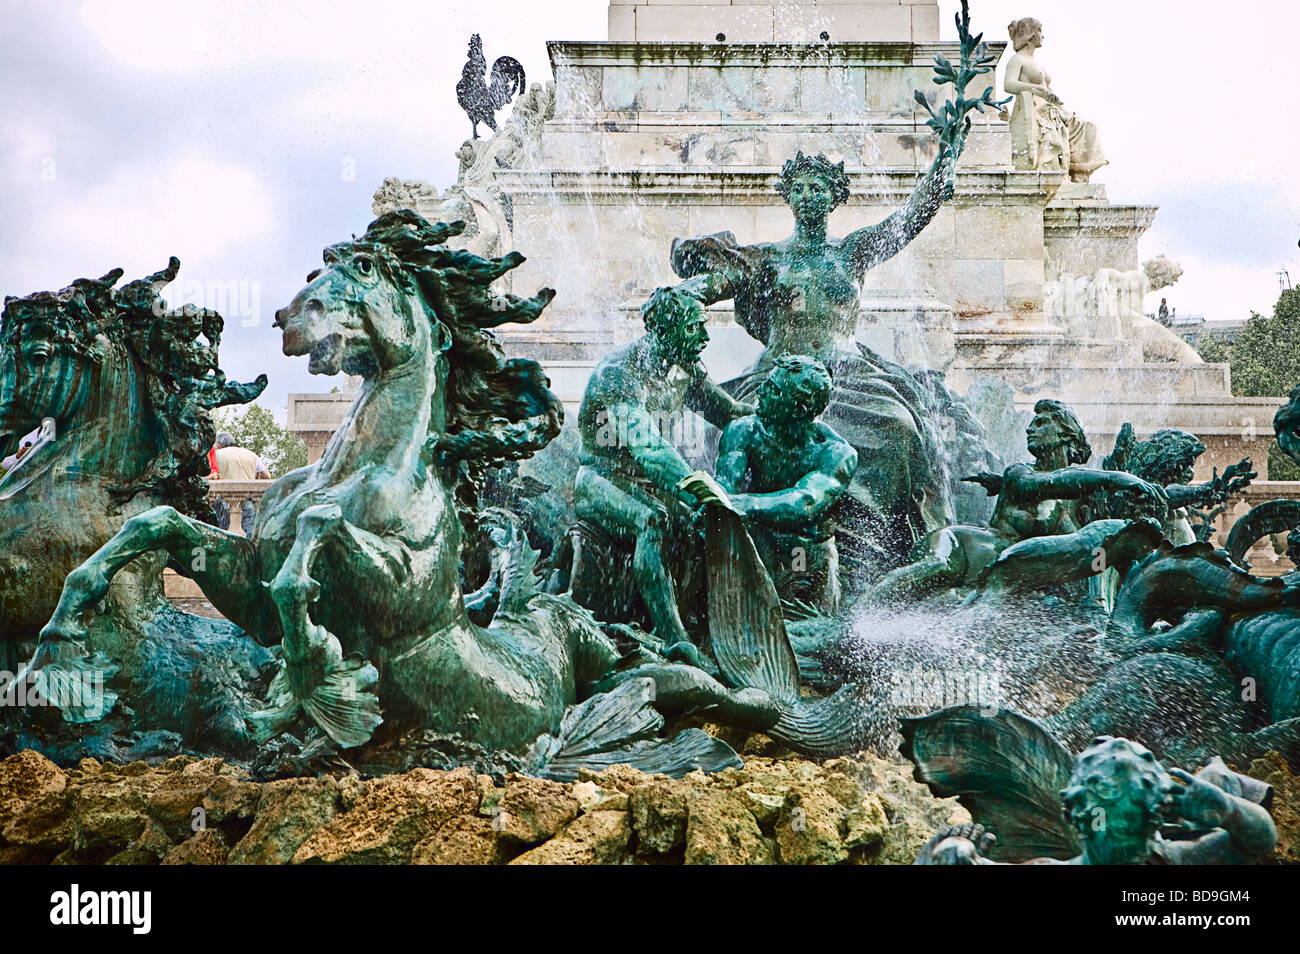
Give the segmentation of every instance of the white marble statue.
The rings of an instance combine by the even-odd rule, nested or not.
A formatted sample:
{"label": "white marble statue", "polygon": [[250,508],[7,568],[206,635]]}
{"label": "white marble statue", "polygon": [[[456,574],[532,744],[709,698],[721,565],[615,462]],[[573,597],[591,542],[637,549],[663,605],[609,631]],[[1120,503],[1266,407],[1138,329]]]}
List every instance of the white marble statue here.
{"label": "white marble statue", "polygon": [[1036,62],[1035,53],[1044,44],[1042,23],[1035,18],[1022,18],[1011,23],[1008,28],[1015,53],[1008,62],[1004,77],[1004,90],[1015,97],[1015,105],[1010,118],[1013,141],[1013,154],[1017,168],[1056,172],[1068,172],[1072,182],[1087,182],[1094,171],[1108,163],[1100,146],[1096,125],[1080,119],[1064,107],[1059,97],[1052,91],[1050,75]]}
{"label": "white marble statue", "polygon": [[1150,292],[1174,283],[1182,273],[1182,267],[1162,256],[1147,262],[1141,270],[1124,271],[1112,268],[1101,268],[1095,274],[1046,282],[1044,286],[1044,311],[1050,320],[1066,329],[1068,334],[1085,339],[1103,340],[1113,336],[1136,345],[1146,363],[1200,364],[1204,363],[1193,347],[1168,328],[1144,315],[1143,303]]}

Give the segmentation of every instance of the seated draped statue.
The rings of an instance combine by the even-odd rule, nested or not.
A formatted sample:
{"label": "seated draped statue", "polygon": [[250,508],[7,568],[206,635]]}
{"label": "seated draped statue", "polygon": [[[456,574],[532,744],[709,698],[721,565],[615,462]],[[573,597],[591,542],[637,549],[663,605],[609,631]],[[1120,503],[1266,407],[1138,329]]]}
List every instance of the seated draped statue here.
{"label": "seated draped statue", "polygon": [[765,347],[754,368],[725,387],[745,401],[755,394],[780,356],[787,354],[815,356],[830,369],[835,386],[823,420],[855,448],[860,464],[844,502],[853,515],[845,521],[859,534],[855,558],[879,570],[897,566],[919,537],[951,520],[949,494],[937,465],[943,454],[932,385],[860,345],[851,351],[866,271],[900,252],[932,219],[953,187],[957,149],[943,148],[902,209],[880,222],[839,239],[827,237],[829,212],[849,198],[849,182],[842,163],[833,164],[824,156],[798,155],[785,163],[777,189],[795,214],[795,234],[780,242],[741,247],[730,231],[699,238],[673,240],[672,267],[686,281],[679,287],[707,303],[733,299],[737,322]]}
{"label": "seated draped statue", "polygon": [[942,588],[977,586],[1031,589],[1083,580],[1114,566],[1122,575],[1135,560],[1145,555],[1161,542],[1158,526],[1149,519],[1093,519],[1089,498],[1108,494],[1163,516],[1167,508],[1164,490],[1132,474],[1084,467],[1092,451],[1076,415],[1060,401],[1045,399],[1036,403],[1034,416],[1026,432],[1033,465],[1021,463],[1008,467],[1002,475],[982,474],[972,478],[998,497],[989,527],[953,526],[932,533],[913,553],[914,562],[885,575],[872,591],[876,599],[918,598]]}
{"label": "seated draped statue", "polygon": [[[739,403],[708,378],[698,359],[709,338],[699,301],[675,289],[661,288],[641,308],[647,333],[630,344],[607,355],[594,369],[584,394],[578,424],[583,447],[573,496],[578,517],[593,529],[633,544],[632,577],[657,637],[669,646],[691,641],[678,608],[678,595],[664,556],[677,526],[690,522],[699,500],[680,484],[694,471],[664,432],[681,425],[688,408],[719,428],[754,410],[750,405]],[[600,594],[585,593],[583,581],[575,566],[573,597],[588,607]]]}
{"label": "seated draped statue", "polygon": [[847,488],[857,465],[857,453],[833,429],[817,420],[829,400],[833,382],[823,365],[808,356],[785,355],[777,359],[772,371],[759,390],[757,414],[735,420],[723,431],[716,468],[717,483],[728,493],[731,506],[742,515],[759,554],[783,599],[800,601],[831,614],[837,609],[840,597],[839,566],[832,509]]}
{"label": "seated draped statue", "polygon": [[[1091,865],[1228,865],[1253,864],[1271,855],[1277,841],[1277,830],[1267,808],[1272,792],[1266,784],[1231,771],[1217,758],[1195,775],[1174,767],[1166,771],[1147,748],[1128,739],[1100,736],[1076,758],[1065,789],[1057,788],[1069,831],[1062,833],[1078,853],[1070,857],[1029,857],[1020,863]],[[1000,863],[988,857],[996,836],[979,823],[943,829],[923,847],[915,865],[967,865]],[[944,783],[962,776],[947,765],[937,769]],[[1176,826],[1184,831],[1184,837],[1164,838],[1160,829]],[[948,785],[935,785],[926,765],[921,770],[932,787],[951,795]],[[1042,828],[1057,827],[1056,819],[1050,816],[1036,820]],[[1033,790],[1023,780],[1011,779],[1007,788]],[[972,763],[980,757],[972,752]]]}
{"label": "seated draped statue", "polygon": [[1016,168],[1055,172],[1068,172],[1072,181],[1087,182],[1092,173],[1108,162],[1101,149],[1096,125],[1082,120],[1064,107],[1059,97],[1052,91],[1050,75],[1037,63],[1034,54],[1043,44],[1043,24],[1035,18],[1023,18],[1012,22],[1008,29],[1015,53],[1007,63],[1003,84],[1005,92],[1015,97],[1015,105],[1010,119]]}

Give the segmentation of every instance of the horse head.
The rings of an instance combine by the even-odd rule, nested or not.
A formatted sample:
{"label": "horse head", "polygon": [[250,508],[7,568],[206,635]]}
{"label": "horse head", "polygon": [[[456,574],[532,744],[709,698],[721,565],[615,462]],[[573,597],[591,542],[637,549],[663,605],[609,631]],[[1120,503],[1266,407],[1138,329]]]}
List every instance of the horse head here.
{"label": "horse head", "polygon": [[492,283],[525,260],[517,253],[490,259],[443,244],[465,230],[465,222],[431,223],[407,208],[386,213],[371,223],[363,237],[326,248],[323,267],[308,276],[308,284],[286,308],[277,312],[275,324],[283,330],[283,351],[288,356],[310,355],[309,371],[320,374],[351,373],[372,379],[407,363],[445,357],[445,415],[435,415],[433,439],[444,462],[471,455],[484,463],[527,456],[547,443],[558,431],[564,414],[539,365],[526,359],[507,359],[491,328],[511,322],[532,322],[555,296],[550,288],[529,299],[494,292]]}
{"label": "horse head", "polygon": [[160,297],[161,289],[177,275],[180,262],[173,257],[165,269],[116,289],[122,270],[115,269],[100,279],[78,279],[62,291],[7,298],[0,322],[0,454],[9,454],[24,434],[52,418],[60,452],[73,473],[105,478],[113,490],[132,496],[150,487],[162,490],[163,499],[189,510],[171,492],[180,490],[191,504],[206,494],[196,479],[206,472],[205,456],[215,434],[209,412],[214,407],[252,400],[266,385],[265,377],[250,385],[229,384],[215,362],[223,322],[218,314],[189,306],[170,311]]}
{"label": "horse head", "polygon": [[309,355],[309,372],[331,376],[341,371],[370,378],[445,349],[450,338],[420,293],[407,268],[386,244],[373,238],[369,230],[363,238],[330,246],[323,253],[324,265],[307,276],[307,284],[287,307],[276,312],[275,326],[282,329],[282,352],[288,356]]}
{"label": "horse head", "polygon": [[113,345],[105,333],[112,306],[111,288],[123,272],[118,268],[99,280],[81,279],[59,292],[40,292],[24,297],[7,297],[0,321],[0,458],[14,452],[21,437],[48,419],[54,420],[57,430],[65,430],[74,421],[92,393],[98,367],[102,365]]}

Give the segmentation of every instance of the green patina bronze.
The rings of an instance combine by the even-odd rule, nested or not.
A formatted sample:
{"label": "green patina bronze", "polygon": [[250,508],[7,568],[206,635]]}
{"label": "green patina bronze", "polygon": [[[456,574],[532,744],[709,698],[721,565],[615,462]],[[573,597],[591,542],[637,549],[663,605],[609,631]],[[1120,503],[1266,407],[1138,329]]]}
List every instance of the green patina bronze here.
{"label": "green patina bronze", "polygon": [[[1300,653],[1295,636],[1300,629],[1300,581],[1295,573],[1274,579],[1252,577],[1232,561],[1268,529],[1285,530],[1296,517],[1295,501],[1275,501],[1253,509],[1233,526],[1226,553],[1201,542],[1177,546],[1167,541],[1133,567],[1119,586],[1104,643],[1116,661],[1095,685],[1048,721],[1059,737],[1076,740],[1095,733],[1139,735],[1159,753],[1181,760],[1202,760],[1212,751],[1238,763],[1277,751],[1293,762],[1300,760]],[[1281,438],[1299,402],[1295,391],[1291,403],[1280,411],[1274,424]],[[1189,489],[1215,495],[1234,488],[1221,485]]]}
{"label": "green patina bronze", "polygon": [[166,269],[117,289],[120,268],[97,280],[80,279],[61,291],[7,298],[0,324],[0,458],[12,454],[25,434],[48,422],[37,445],[0,482],[0,608],[10,641],[33,637],[54,608],[61,579],[108,538],[126,515],[163,501],[200,517],[210,514],[206,500],[207,453],[216,434],[209,413],[215,407],[252,401],[266,385],[265,376],[249,386],[226,381],[217,360],[223,322],[217,313],[192,307],[168,311],[159,293],[178,273],[179,261],[173,258]]}
{"label": "green patina bronze", "polygon": [[[1288,531],[1293,532],[1300,530],[1300,501],[1281,499],[1258,505],[1234,524],[1225,548],[1233,560],[1244,568],[1248,568],[1245,555],[1255,543],[1265,536]],[[1289,401],[1275,413],[1274,430],[1279,448],[1293,460],[1300,462],[1300,384],[1290,391]]]}
{"label": "green patina bronze", "polygon": [[[688,560],[694,537],[690,527],[699,501],[682,483],[694,470],[673,444],[671,430],[683,423],[685,410],[695,411],[714,426],[723,427],[753,409],[734,400],[709,379],[698,359],[709,339],[701,306],[693,297],[672,289],[658,289],[642,309],[647,334],[601,359],[589,379],[579,414],[582,453],[574,491],[575,509],[591,537],[606,536],[632,552],[632,579],[654,633],[666,647],[692,643],[679,608],[679,586],[674,585],[671,548]],[[599,569],[610,562],[593,555],[598,539],[589,539],[575,566],[571,591],[579,602],[599,611],[611,607],[611,591],[620,591],[614,602],[626,607],[627,582]],[[695,594],[685,593],[681,597],[689,602]]]}
{"label": "green patina bronze", "polygon": [[[119,288],[120,268],[99,279],[80,279],[64,290],[7,298],[0,326],[0,456],[8,455],[29,430],[43,426],[36,444],[0,482],[0,641],[11,673],[30,652],[40,627],[55,609],[63,578],[111,538],[126,518],[165,503],[195,517],[212,519],[206,496],[207,453],[215,437],[211,409],[253,400],[267,384],[264,376],[249,385],[228,381],[217,362],[224,321],[218,313],[189,306],[169,310],[160,293],[178,274],[179,262],[173,257],[165,269]],[[128,564],[85,628],[102,661],[87,671],[88,681],[70,681],[88,709],[104,717],[120,695],[127,704],[99,733],[59,733],[39,718],[28,728],[55,750],[114,758],[144,732],[179,733],[212,751],[249,753],[251,744],[238,713],[247,700],[243,690],[271,660],[259,646],[242,644],[235,626],[178,613],[162,596],[162,557],[153,555]],[[15,708],[4,712],[13,732]],[[14,692],[40,687],[15,685]],[[101,679],[117,674],[110,687]]]}
{"label": "green patina bronze", "polygon": [[1160,543],[1160,532],[1150,519],[1093,518],[1098,496],[1111,508],[1121,506],[1164,516],[1167,498],[1161,488],[1130,473],[1084,467],[1092,452],[1078,419],[1063,403],[1044,399],[1035,404],[1035,415],[1026,432],[1034,464],[1012,464],[1002,475],[982,474],[967,479],[982,484],[998,500],[988,528],[949,526],[930,535],[916,550],[913,563],[887,574],[872,592],[873,598],[888,601],[917,598],[941,589],[977,587],[992,589],[1032,590],[1086,579],[1112,566],[1122,572]]}
{"label": "green patina bronze", "polygon": [[[283,662],[270,691],[269,707],[251,717],[260,738],[270,738],[305,718],[343,746],[363,744],[385,716],[397,725],[427,725],[491,747],[518,751],[559,726],[559,718],[587,683],[613,663],[613,648],[586,614],[566,601],[524,592],[503,603],[491,628],[475,627],[466,615],[458,572],[461,530],[453,497],[460,458],[505,459],[541,447],[558,426],[557,406],[532,362],[506,360],[487,327],[535,318],[554,293],[527,299],[494,297],[489,283],[523,261],[519,254],[489,261],[442,245],[458,227],[431,224],[406,211],[377,219],[361,239],[330,247],[308,286],[277,317],[287,355],[308,355],[312,373],[352,372],[365,379],[359,397],[319,463],[288,474],[267,488],[251,539],[222,532],[167,506],[128,519],[117,535],[68,577],[57,609],[43,631],[36,665],[55,665],[85,649],[87,612],[106,594],[110,579],[134,558],[159,550],[196,582],[222,613],[264,644],[280,644]],[[202,570],[190,557],[203,552]]]}
{"label": "green patina bronze", "polygon": [[[535,318],[553,295],[497,297],[490,283],[524,260],[516,253],[490,261],[442,244],[463,225],[431,224],[404,210],[377,218],[361,238],[326,249],[324,266],[277,317],[287,355],[307,355],[313,373],[355,372],[365,381],[353,407],[319,463],[288,474],[267,488],[251,539],[224,533],[167,505],[128,518],[118,533],[67,577],[56,609],[41,635],[31,669],[49,674],[107,667],[90,618],[117,573],[136,559],[158,552],[198,583],[215,606],[259,643],[279,646],[280,662],[264,707],[248,717],[258,739],[310,728],[343,748],[369,744],[382,723],[388,740],[414,728],[455,737],[470,745],[523,758],[533,772],[567,778],[581,766],[621,761],[675,774],[736,764],[734,752],[696,728],[663,739],[664,718],[707,709],[721,723],[769,730],[793,744],[826,745],[828,723],[843,722],[847,696],[812,709],[800,700],[792,652],[779,616],[760,632],[726,625],[711,632],[721,677],[646,652],[624,663],[591,615],[568,598],[539,592],[534,553],[513,514],[491,508],[473,512],[473,531],[487,537],[495,556],[467,602],[461,572],[464,528],[457,509],[467,509],[480,479],[493,462],[525,457],[558,432],[562,411],[535,362],[506,358],[489,328]],[[719,589],[720,615],[744,615],[756,585],[777,601],[750,541],[728,511],[718,515],[751,585]],[[661,299],[687,307],[668,309],[675,350],[697,335],[698,302],[666,291]],[[72,703],[61,708],[67,719],[93,721],[103,716]],[[664,355],[651,338],[637,359]],[[722,407],[748,411],[717,392]]]}
{"label": "green patina bronze", "polygon": [[735,420],[722,433],[716,470],[718,484],[728,493],[730,504],[743,518],[782,599],[816,607],[825,614],[836,613],[840,600],[839,566],[833,509],[848,487],[857,466],[857,455],[851,445],[818,419],[829,399],[833,384],[825,368],[814,359],[795,355],[777,357],[771,372],[759,390],[757,414]]}
{"label": "green patina bronze", "polygon": [[956,97],[935,113],[919,90],[915,97],[932,115],[927,122],[938,138],[938,154],[902,208],[883,221],[838,239],[828,236],[828,216],[851,195],[844,164],[800,152],[784,166],[776,188],[794,213],[795,233],[783,241],[742,247],[731,232],[673,241],[671,266],[685,281],[680,287],[707,304],[733,300],[737,322],[765,348],[753,370],[726,386],[743,401],[754,397],[779,356],[789,354],[815,356],[831,369],[836,385],[824,420],[856,448],[860,462],[846,499],[855,533],[850,558],[866,568],[853,576],[864,576],[898,565],[920,536],[951,521],[951,494],[939,465],[944,452],[940,423],[946,402],[932,385],[862,346],[850,351],[866,272],[900,252],[930,222],[954,188],[956,164],[970,127],[969,112],[994,106],[991,86],[975,99],[964,98],[968,82],[990,70],[995,58],[970,31],[965,8],[958,22],[962,58],[956,68],[941,56],[936,57],[936,83],[953,85]]}
{"label": "green patina bronze", "polygon": [[915,763],[915,775],[939,796],[958,796],[976,823],[942,830],[924,846],[915,864],[986,864],[1003,862],[1098,865],[1180,864],[1251,864],[1270,855],[1278,838],[1269,810],[1273,792],[1267,784],[1228,770],[1221,759],[1214,759],[1196,776],[1177,768],[1165,769],[1148,748],[1124,738],[1098,736],[1075,758],[1038,723],[1011,712],[992,713],[972,707],[956,707],[903,723],[903,754]]}
{"label": "green patina bronze", "polygon": [[[252,400],[266,383],[228,383],[218,364],[221,316],[195,309],[167,310],[158,296],[179,265],[114,290],[119,273],[6,303],[0,334],[0,457],[28,430],[50,421],[39,443],[0,483],[0,607],[11,664],[32,653],[23,680],[67,676],[107,688],[99,702],[80,695],[37,713],[5,713],[7,743],[37,744],[61,759],[183,749],[245,758],[294,747],[303,761],[341,747],[361,765],[392,765],[446,741],[465,757],[563,780],[617,762],[675,775],[738,764],[730,746],[676,720],[698,720],[760,733],[805,754],[830,757],[878,743],[896,722],[882,679],[832,672],[839,635],[870,622],[877,603],[909,603],[946,590],[976,590],[966,620],[1025,596],[1058,608],[1088,580],[1101,600],[1075,600],[1093,638],[1068,649],[1094,668],[1067,690],[1073,701],[1040,724],[1004,710],[946,709],[904,727],[905,751],[938,794],[961,794],[980,825],[943,833],[925,847],[923,864],[1066,858],[1078,863],[1246,862],[1272,850],[1272,826],[1247,782],[1215,766],[1195,778],[1155,763],[1203,764],[1212,752],[1239,761],[1274,749],[1300,764],[1300,577],[1268,581],[1244,573],[1244,554],[1262,535],[1300,528],[1295,501],[1259,507],[1234,527],[1226,555],[1204,543],[1228,500],[1255,478],[1248,459],[1197,485],[1191,467],[1206,447],[1189,433],[1165,430],[1138,442],[1129,426],[1098,469],[1078,418],[1060,401],[1040,400],[1026,434],[1033,463],[1004,464],[987,450],[982,426],[935,373],[907,370],[851,342],[867,271],[905,248],[951,195],[972,111],[994,105],[991,89],[968,101],[966,85],[993,65],[962,8],[960,65],[937,58],[936,83],[953,85],[956,98],[929,115],[939,154],[900,211],[839,240],[827,234],[830,211],[850,198],[844,164],[800,153],[784,165],[777,187],[796,219],[786,241],[741,247],[730,233],[674,241],[671,262],[682,283],[655,291],[642,309],[646,333],[595,366],[574,429],[537,362],[507,356],[492,329],[536,320],[555,295],[503,296],[492,289],[523,257],[484,258],[446,245],[465,225],[428,222],[410,210],[381,215],[360,238],[335,245],[277,321],[286,355],[307,357],[311,373],[360,375],[363,387],[321,460],[270,485],[249,539],[209,526],[203,480],[213,407]],[[703,305],[731,299],[738,323],[765,348],[751,372],[722,386],[710,380],[699,359],[708,340]],[[179,614],[161,595],[164,564],[193,579],[230,623]],[[965,481],[992,511],[986,526],[954,524],[955,478],[988,468]],[[1275,421],[1282,448],[1299,454],[1300,387]],[[523,468],[534,454],[565,439],[545,468]],[[874,673],[897,673],[883,639]],[[1241,679],[1259,686],[1251,706],[1238,699]],[[1117,822],[1098,832],[1087,824],[1098,810]],[[718,431],[716,474],[701,471]],[[1064,610],[1033,625],[1066,629]],[[547,512],[531,502],[573,494]],[[974,524],[989,512],[965,502]]]}
{"label": "green patina bronze", "polygon": [[[1166,539],[1175,544],[1183,544],[1208,539],[1214,533],[1214,519],[1224,512],[1230,499],[1245,490],[1258,475],[1252,470],[1249,457],[1227,467],[1222,475],[1215,470],[1211,480],[1193,485],[1193,471],[1196,461],[1206,451],[1206,446],[1191,433],[1176,429],[1162,429],[1143,442],[1136,440],[1132,426],[1126,423],[1121,429],[1112,452],[1103,459],[1102,468],[1110,470],[1125,470],[1163,488],[1168,500],[1168,515],[1163,528]],[[1192,518],[1197,518],[1196,526],[1192,526]]]}

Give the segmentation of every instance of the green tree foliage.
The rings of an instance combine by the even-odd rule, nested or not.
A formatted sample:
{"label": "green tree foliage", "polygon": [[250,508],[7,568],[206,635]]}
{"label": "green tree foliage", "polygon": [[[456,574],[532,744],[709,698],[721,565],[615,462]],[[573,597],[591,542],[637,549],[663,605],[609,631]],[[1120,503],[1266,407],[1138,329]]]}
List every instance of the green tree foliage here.
{"label": "green tree foliage", "polygon": [[272,413],[255,402],[240,413],[232,410],[218,413],[213,417],[218,431],[227,431],[233,436],[237,444],[254,452],[265,461],[273,478],[278,478],[292,470],[307,465],[307,447],[303,440],[279,425]]}
{"label": "green tree foliage", "polygon": [[1241,396],[1286,396],[1300,380],[1300,288],[1282,292],[1270,318],[1253,312],[1230,350],[1231,375],[1234,394]]}
{"label": "green tree foliage", "polygon": [[1269,480],[1290,481],[1300,480],[1300,465],[1283,452],[1276,440],[1270,443],[1268,454],[1267,474]]}
{"label": "green tree foliage", "polygon": [[1202,333],[1198,337],[1193,346],[1196,351],[1203,360],[1209,363],[1221,363],[1230,361],[1231,351],[1231,346],[1218,336]]}

